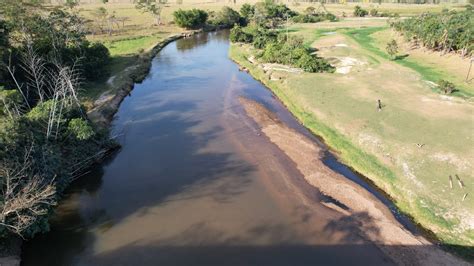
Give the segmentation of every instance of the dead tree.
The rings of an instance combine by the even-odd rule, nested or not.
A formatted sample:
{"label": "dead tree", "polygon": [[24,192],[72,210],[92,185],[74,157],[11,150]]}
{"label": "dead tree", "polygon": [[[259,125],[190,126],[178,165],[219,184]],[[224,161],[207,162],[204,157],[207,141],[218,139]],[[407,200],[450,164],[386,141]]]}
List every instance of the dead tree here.
{"label": "dead tree", "polygon": [[3,184],[1,190],[2,201],[0,201],[0,224],[12,232],[22,236],[23,232],[36,222],[39,217],[47,214],[50,206],[55,204],[55,195],[56,191],[52,180],[47,181],[38,175],[32,174],[31,167],[31,158],[30,153],[33,147],[31,147],[27,152],[22,162],[3,162],[0,166],[0,176],[3,180]]}

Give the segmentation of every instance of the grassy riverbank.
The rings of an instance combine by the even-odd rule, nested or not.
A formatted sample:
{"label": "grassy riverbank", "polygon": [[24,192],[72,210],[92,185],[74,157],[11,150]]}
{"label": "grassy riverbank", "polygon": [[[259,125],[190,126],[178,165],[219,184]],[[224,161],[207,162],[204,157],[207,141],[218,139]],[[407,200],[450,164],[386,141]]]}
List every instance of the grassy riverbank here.
{"label": "grassy riverbank", "polygon": [[[458,250],[468,252],[468,246],[474,244],[474,198],[469,196],[474,192],[471,162],[474,158],[472,134],[474,127],[472,121],[473,107],[466,95],[472,88],[468,85],[460,92],[467,92],[460,97],[449,97],[438,94],[426,80],[427,76],[420,68],[407,66],[402,63],[390,61],[378,46],[381,42],[371,45],[353,37],[354,30],[365,33],[385,32],[384,28],[321,31],[308,26],[294,28],[291,33],[304,36],[310,45],[319,49],[319,54],[338,65],[339,74],[297,74],[278,71],[264,71],[246,59],[255,52],[248,46],[232,45],[229,56],[250,70],[251,74],[267,85],[299,120],[314,133],[321,136],[343,161],[365,175],[394,199],[401,210],[413,216],[415,220],[433,232],[447,245],[459,245]],[[449,187],[448,176],[457,174],[465,184],[465,188]],[[413,64],[423,66],[428,60],[421,61],[417,58],[411,58]],[[377,99],[381,99],[384,107],[379,113],[376,107]],[[440,64],[432,71],[437,75],[444,65]],[[436,55],[423,54],[435,61]]]}

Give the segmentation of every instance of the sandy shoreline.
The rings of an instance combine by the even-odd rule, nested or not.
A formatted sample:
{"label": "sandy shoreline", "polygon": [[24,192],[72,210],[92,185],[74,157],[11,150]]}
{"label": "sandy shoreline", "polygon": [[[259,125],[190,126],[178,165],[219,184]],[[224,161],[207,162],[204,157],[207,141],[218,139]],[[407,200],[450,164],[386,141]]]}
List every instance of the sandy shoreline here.
{"label": "sandy shoreline", "polygon": [[252,118],[260,127],[262,133],[291,159],[309,184],[315,187],[324,194],[338,201],[347,208],[342,208],[334,203],[325,203],[326,206],[358,221],[359,229],[364,232],[364,237],[375,244],[386,254],[398,264],[435,265],[469,265],[466,262],[442,250],[423,237],[414,235],[403,227],[393,216],[389,209],[369,192],[363,188],[327,167],[322,161],[322,149],[313,141],[285,125],[271,112],[260,104],[252,100],[241,98],[240,100],[248,116]]}

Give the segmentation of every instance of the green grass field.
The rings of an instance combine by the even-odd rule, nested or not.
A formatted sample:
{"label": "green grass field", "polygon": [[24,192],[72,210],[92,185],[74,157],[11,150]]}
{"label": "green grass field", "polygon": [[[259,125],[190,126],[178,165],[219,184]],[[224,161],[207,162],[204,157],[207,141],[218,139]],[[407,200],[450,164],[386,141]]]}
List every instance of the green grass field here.
{"label": "green grass field", "polygon": [[[424,63],[411,58],[412,65],[390,60],[371,38],[371,34],[387,29],[382,27],[355,29],[312,29],[308,26],[303,28],[296,26],[292,30],[292,34],[301,35],[319,50],[319,54],[335,62],[349,58],[358,64],[354,65],[349,73],[319,74],[283,74],[285,81],[269,81],[267,74],[244,59],[254,52],[248,47],[232,46],[230,54],[233,59],[251,69],[251,73],[270,87],[300,121],[316,134],[321,136],[331,148],[335,150],[343,161],[368,177],[378,186],[393,197],[400,209],[414,217],[415,221],[432,231],[446,244],[461,245],[474,245],[474,197],[470,197],[474,192],[474,183],[471,163],[474,159],[472,133],[474,129],[473,117],[474,109],[471,102],[459,97],[446,97],[433,90],[426,82],[427,77],[440,78],[439,69],[432,67],[433,76],[429,76],[418,66]],[[457,185],[451,190],[447,176],[456,174],[461,178],[466,186],[461,189]],[[384,106],[383,111],[377,112],[376,99],[381,99]],[[354,38],[354,33],[362,34]],[[444,65],[437,65],[441,70]],[[467,197],[462,201],[465,192]],[[420,149],[417,144],[423,145]]]}

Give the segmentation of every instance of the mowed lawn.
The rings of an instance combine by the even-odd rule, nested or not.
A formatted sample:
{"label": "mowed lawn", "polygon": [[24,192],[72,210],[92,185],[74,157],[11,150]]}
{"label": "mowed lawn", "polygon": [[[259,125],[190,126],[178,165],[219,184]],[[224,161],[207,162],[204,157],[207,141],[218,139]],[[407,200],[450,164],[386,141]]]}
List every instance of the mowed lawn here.
{"label": "mowed lawn", "polygon": [[[252,65],[245,59],[253,51],[247,46],[232,45],[231,56],[251,69],[252,74],[263,80],[307,127],[324,138],[329,145],[339,153],[341,159],[368,177],[393,197],[402,210],[411,214],[416,220],[435,233],[447,243],[462,245],[474,245],[474,178],[473,174],[474,150],[474,109],[472,98],[442,95],[435,90],[431,82],[426,81],[423,74],[398,62],[390,61],[383,50],[376,53],[372,47],[365,47],[348,33],[354,29],[312,30],[311,25],[318,27],[318,23],[304,26],[296,25],[292,30],[292,34],[304,36],[308,44],[318,49],[318,54],[329,59],[337,68],[337,74],[299,74],[279,73],[284,79],[280,81],[269,80],[268,74]],[[430,65],[460,83],[465,72],[456,73],[456,64],[444,58],[436,65]],[[439,54],[418,52],[419,56],[409,59],[425,66],[436,61]],[[455,174],[463,181],[464,187],[460,189]],[[472,84],[464,84],[466,91],[473,91]],[[378,111],[377,102],[380,98],[383,109]],[[383,45],[383,39],[379,39],[374,48]],[[460,60],[464,65],[466,61],[454,56],[452,61]],[[449,181],[450,174],[454,180],[452,190]]]}

